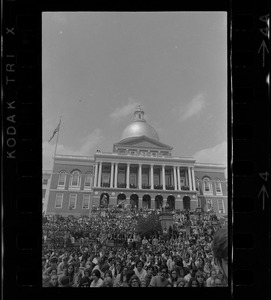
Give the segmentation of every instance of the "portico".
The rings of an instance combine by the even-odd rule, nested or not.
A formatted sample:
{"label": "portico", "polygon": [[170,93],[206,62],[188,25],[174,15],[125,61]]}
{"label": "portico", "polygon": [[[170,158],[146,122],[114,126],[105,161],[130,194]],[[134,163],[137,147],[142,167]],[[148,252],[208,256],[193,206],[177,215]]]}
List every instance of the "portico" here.
{"label": "portico", "polygon": [[152,189],[172,190],[179,191],[183,190],[196,191],[194,171],[194,167],[187,165],[187,166],[169,163],[170,162],[163,162],[147,163],[143,161],[135,162],[121,162],[123,161],[110,162],[101,160],[96,162],[95,167],[94,188],[98,188],[109,187],[113,189],[121,187],[127,189],[135,188],[140,189]]}

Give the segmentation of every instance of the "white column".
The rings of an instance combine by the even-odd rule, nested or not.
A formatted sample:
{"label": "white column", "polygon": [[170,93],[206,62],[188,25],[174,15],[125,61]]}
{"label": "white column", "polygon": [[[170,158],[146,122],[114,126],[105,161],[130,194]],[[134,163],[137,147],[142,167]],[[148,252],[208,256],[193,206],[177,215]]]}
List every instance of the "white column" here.
{"label": "white column", "polygon": [[193,190],[196,190],[195,178],[194,167],[191,168],[192,172],[192,176]]}
{"label": "white column", "polygon": [[115,185],[114,183],[115,188],[117,188],[117,184],[118,174],[118,163],[116,163],[115,168]]}
{"label": "white column", "polygon": [[98,176],[97,178],[98,174],[98,164],[96,161],[95,168],[94,183],[94,187],[97,187],[97,182]]}
{"label": "white column", "polygon": [[166,166],[162,165],[162,171],[163,185],[163,190],[167,189],[165,187],[165,167]]}
{"label": "white column", "polygon": [[127,163],[127,167],[126,180],[126,187],[129,188],[130,188],[129,180],[130,174],[130,163]]}
{"label": "white column", "polygon": [[178,190],[181,190],[180,177],[180,169],[178,165],[177,167],[177,171],[178,185]]}
{"label": "white column", "polygon": [[139,181],[138,179],[138,188],[141,189],[142,187],[142,164],[139,164],[138,177]]}
{"label": "white column", "polygon": [[192,185],[191,174],[191,170],[190,169],[192,168],[188,167],[188,173],[189,187],[190,192],[192,189]]}
{"label": "white column", "polygon": [[176,166],[173,166],[173,170],[174,174],[173,172],[174,178],[174,190],[177,190],[177,181],[176,170]]}
{"label": "white column", "polygon": [[111,169],[110,184],[110,188],[113,188],[113,183],[114,169],[114,164],[112,161],[111,165]]}
{"label": "white column", "polygon": [[154,189],[154,172],[153,165],[151,165],[151,189]]}
{"label": "white column", "polygon": [[101,187],[101,181],[102,167],[102,162],[99,163],[99,168],[98,183],[98,187]]}

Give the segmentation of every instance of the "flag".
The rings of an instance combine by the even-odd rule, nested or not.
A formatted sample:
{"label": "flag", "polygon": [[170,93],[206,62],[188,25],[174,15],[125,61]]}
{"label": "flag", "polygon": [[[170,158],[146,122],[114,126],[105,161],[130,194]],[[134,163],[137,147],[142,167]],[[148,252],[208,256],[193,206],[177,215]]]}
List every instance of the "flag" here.
{"label": "flag", "polygon": [[58,125],[54,131],[51,138],[50,138],[48,142],[50,142],[58,131],[59,131],[60,127],[61,120]]}

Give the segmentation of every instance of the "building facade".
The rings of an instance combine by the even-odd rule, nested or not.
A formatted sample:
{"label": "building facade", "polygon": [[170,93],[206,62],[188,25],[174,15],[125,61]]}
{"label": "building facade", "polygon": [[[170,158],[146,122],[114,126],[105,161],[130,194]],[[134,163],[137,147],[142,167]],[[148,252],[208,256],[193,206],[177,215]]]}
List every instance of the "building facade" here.
{"label": "building facade", "polygon": [[195,210],[199,205],[204,211],[213,210],[218,216],[227,215],[228,204],[227,199],[227,189],[225,177],[226,166],[221,165],[197,163],[192,157],[180,157],[172,156],[172,147],[159,141],[159,136],[153,127],[147,123],[144,117],[144,112],[139,106],[134,113],[134,121],[124,129],[120,141],[114,144],[112,152],[104,152],[98,151],[92,156],[79,156],[57,155],[55,159],[46,214],[75,215],[90,215],[97,207],[120,206],[129,206],[133,208],[146,208],[159,209],[166,206],[169,210],[188,209]]}

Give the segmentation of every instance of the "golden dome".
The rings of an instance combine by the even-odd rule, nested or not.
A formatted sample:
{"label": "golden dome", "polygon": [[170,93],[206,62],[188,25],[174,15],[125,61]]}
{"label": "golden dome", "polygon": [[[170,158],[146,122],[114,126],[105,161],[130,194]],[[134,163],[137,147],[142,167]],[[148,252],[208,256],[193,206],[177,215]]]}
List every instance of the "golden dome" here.
{"label": "golden dome", "polygon": [[134,113],[134,119],[133,123],[132,123],[125,128],[121,136],[121,140],[127,139],[128,138],[144,136],[148,137],[155,140],[159,141],[159,137],[157,133],[153,127],[147,123],[145,119],[144,118],[144,111],[140,108],[142,107],[138,106]]}

